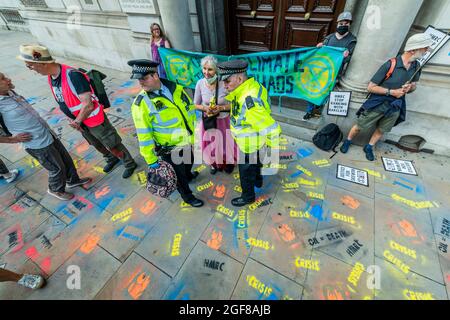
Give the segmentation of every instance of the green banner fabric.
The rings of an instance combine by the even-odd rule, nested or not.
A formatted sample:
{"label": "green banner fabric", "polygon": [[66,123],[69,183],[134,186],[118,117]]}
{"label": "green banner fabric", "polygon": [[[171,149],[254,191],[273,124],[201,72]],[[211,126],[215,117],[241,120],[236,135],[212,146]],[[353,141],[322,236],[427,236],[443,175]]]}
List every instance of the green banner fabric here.
{"label": "green banner fabric", "polygon": [[[344,59],[343,53],[345,49],[325,46],[321,48],[304,48],[285,51],[275,51],[232,56],[213,55],[220,61],[243,59],[249,62],[248,74],[262,84],[269,92],[269,96],[283,96],[302,99],[321,106],[335,86],[336,79]],[[186,87],[194,89],[198,80],[203,79],[201,59],[208,54],[162,48],[158,49],[165,68],[168,79]]]}

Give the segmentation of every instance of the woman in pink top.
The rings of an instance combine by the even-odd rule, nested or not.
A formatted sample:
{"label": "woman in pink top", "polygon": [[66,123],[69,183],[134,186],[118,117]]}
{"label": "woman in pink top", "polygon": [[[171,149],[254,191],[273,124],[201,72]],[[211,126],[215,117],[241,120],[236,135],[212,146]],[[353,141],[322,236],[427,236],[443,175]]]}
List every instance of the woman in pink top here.
{"label": "woman in pink top", "polygon": [[[232,173],[237,162],[237,147],[231,135],[230,128],[230,118],[229,114],[230,108],[230,104],[224,99],[227,95],[223,82],[217,80],[217,59],[212,56],[206,56],[201,62],[204,78],[198,81],[195,91],[194,102],[197,109],[202,111],[204,119],[210,116],[216,116],[216,129],[209,129],[206,132],[202,121],[202,151],[203,157],[206,163],[211,166],[211,174],[217,174],[215,172],[224,170],[228,173]],[[210,103],[214,97],[215,105],[211,108]],[[215,97],[217,91],[218,97]],[[219,86],[218,91],[216,86]]]}
{"label": "woman in pink top", "polygon": [[153,23],[150,28],[151,34],[151,45],[152,61],[159,63],[158,69],[158,73],[160,77],[166,79],[167,77],[161,58],[158,51],[159,47],[167,48],[171,48],[170,43],[165,36],[161,28],[158,23]]}

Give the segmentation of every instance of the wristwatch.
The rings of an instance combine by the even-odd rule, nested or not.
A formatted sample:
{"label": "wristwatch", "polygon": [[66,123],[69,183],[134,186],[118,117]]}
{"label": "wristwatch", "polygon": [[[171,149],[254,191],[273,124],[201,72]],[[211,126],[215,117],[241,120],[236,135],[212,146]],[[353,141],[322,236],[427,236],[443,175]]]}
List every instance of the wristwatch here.
{"label": "wristwatch", "polygon": [[386,96],[390,96],[391,95],[391,91],[389,88],[386,93]]}

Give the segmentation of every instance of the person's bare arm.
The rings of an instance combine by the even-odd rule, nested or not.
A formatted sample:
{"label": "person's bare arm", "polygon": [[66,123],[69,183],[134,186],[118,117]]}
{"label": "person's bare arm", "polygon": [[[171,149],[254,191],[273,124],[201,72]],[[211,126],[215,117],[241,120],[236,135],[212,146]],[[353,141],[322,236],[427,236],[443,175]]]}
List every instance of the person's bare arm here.
{"label": "person's bare arm", "polygon": [[4,143],[13,144],[31,141],[32,139],[32,135],[28,133],[21,133],[15,136],[7,137],[0,136],[0,143]]}
{"label": "person's bare arm", "polygon": [[[372,82],[370,82],[368,86],[368,92],[375,94],[382,95],[386,95],[388,90],[389,89],[380,86]],[[396,97],[396,98],[400,98],[404,96],[405,95],[405,91],[404,90],[400,88],[401,89],[390,90],[390,95]]]}
{"label": "person's bare arm", "polygon": [[95,107],[92,98],[91,92],[85,92],[87,93],[80,94],[79,97],[81,102],[83,106],[80,112],[75,120],[70,122],[70,126],[80,131],[82,130],[80,126],[80,124],[88,118],[90,114],[94,111]]}
{"label": "person's bare arm", "polygon": [[166,41],[165,45],[166,43],[166,48],[172,48],[170,43],[167,39]]}

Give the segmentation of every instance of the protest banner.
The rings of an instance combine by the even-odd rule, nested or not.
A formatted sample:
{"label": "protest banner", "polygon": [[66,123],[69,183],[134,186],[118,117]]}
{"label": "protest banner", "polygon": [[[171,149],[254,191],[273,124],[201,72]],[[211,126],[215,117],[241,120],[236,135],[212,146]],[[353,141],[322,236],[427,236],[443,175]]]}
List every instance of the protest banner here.
{"label": "protest banner", "polygon": [[[344,59],[343,55],[344,49],[326,46],[321,48],[304,48],[285,51],[275,51],[232,56],[226,56],[214,55],[220,61],[240,59],[249,61],[248,74],[263,85],[268,91],[270,96],[277,97],[281,96],[302,99],[318,105],[322,105],[334,87],[336,79]],[[183,86],[194,89],[197,82],[203,77],[201,65],[201,60],[206,54],[162,48],[158,48],[166,71],[168,80],[174,81]]]}

